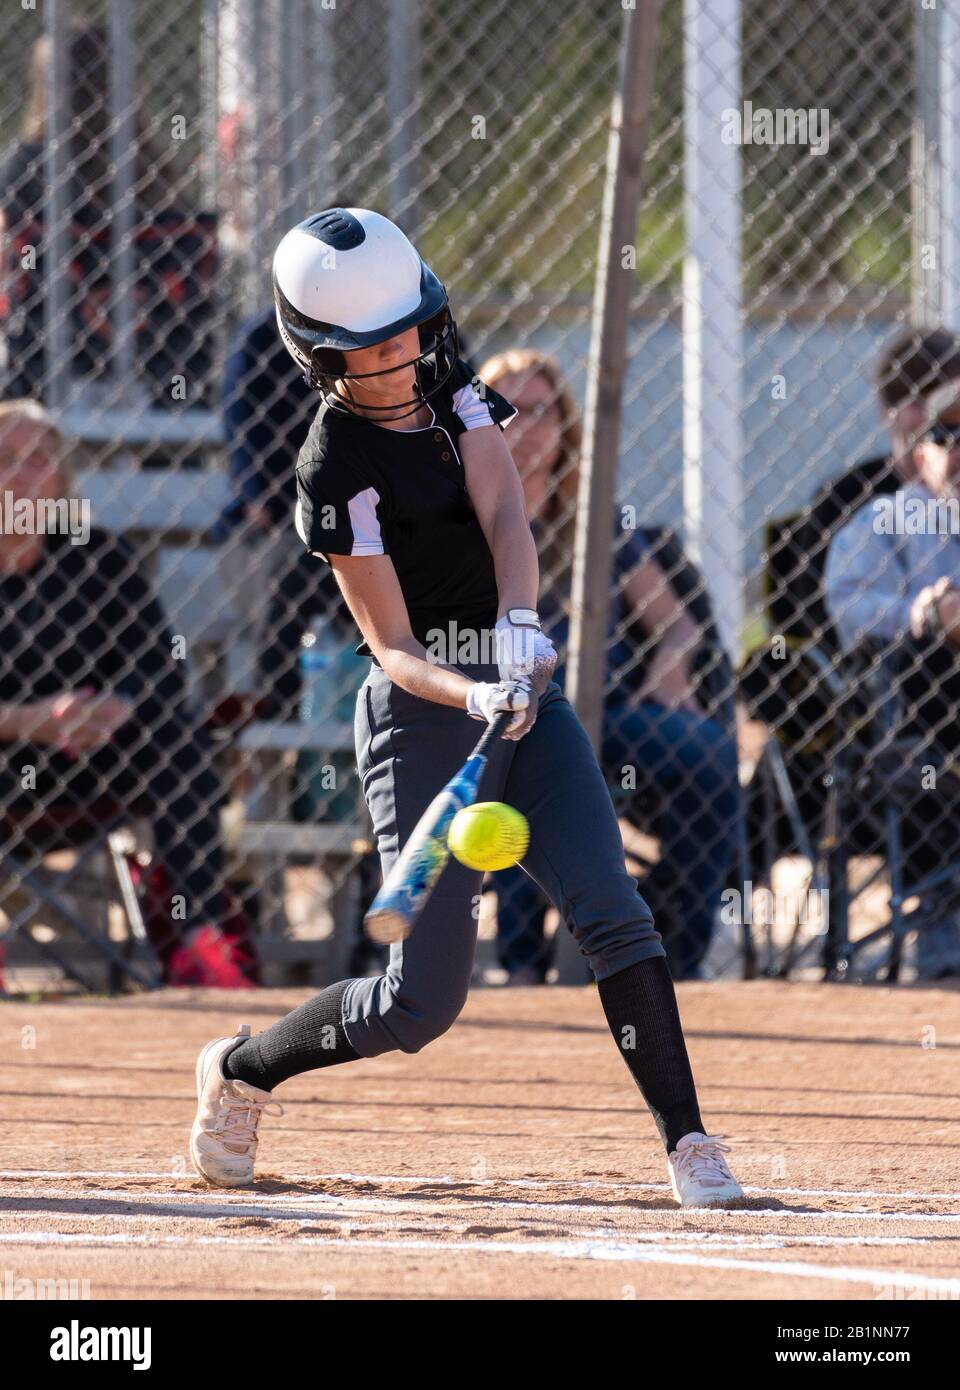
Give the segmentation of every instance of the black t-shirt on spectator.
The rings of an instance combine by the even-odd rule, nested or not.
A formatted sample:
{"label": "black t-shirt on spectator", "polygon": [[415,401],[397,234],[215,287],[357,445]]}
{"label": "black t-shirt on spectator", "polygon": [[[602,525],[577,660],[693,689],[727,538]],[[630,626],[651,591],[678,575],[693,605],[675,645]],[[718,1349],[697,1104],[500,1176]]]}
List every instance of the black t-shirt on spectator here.
{"label": "black t-shirt on spectator", "polygon": [[0,574],[0,703],[23,703],[87,685],[126,695],[140,705],[160,697],[163,704],[183,697],[182,663],[176,662],[164,614],[143,574],[141,562],[126,540],[93,527],[87,544],[73,544],[69,536],[48,535],[41,559],[30,573]]}
{"label": "black t-shirt on spectator", "polygon": [[133,716],[115,735],[112,755],[101,750],[70,759],[51,747],[7,742],[0,753],[0,787],[3,804],[8,805],[24,764],[37,768],[37,788],[26,800],[69,794],[71,787],[89,794],[97,779],[84,771],[91,764],[142,762],[150,748],[149,761],[159,760],[164,749],[176,757],[192,718],[186,706],[183,662],[175,659],[171,637],[162,608],[142,572],[141,562],[126,540],[93,528],[87,545],[73,545],[68,535],[47,536],[43,556],[29,573],[0,574],[0,704],[24,704],[85,687],[126,697],[133,704]]}

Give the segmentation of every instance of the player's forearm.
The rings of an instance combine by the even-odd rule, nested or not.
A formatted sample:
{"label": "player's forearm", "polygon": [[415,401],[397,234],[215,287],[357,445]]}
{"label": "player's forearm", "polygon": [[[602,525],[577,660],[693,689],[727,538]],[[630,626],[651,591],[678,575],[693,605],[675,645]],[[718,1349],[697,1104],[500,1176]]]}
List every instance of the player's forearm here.
{"label": "player's forearm", "polygon": [[539,559],[530,526],[522,507],[514,506],[511,501],[500,508],[495,516],[489,541],[494,564],[498,593],[498,617],[502,617],[510,608],[524,608],[537,609],[539,586]]}
{"label": "player's forearm", "polygon": [[425,648],[413,638],[401,641],[377,653],[381,665],[390,680],[412,695],[443,705],[465,708],[467,693],[473,682],[450,666],[429,659]]}
{"label": "player's forearm", "polygon": [[460,437],[459,446],[463,460],[468,492],[492,556],[498,591],[498,617],[504,616],[510,607],[537,609],[539,582],[539,566],[536,548],[526,514],[522,486],[516,466],[501,431],[495,428],[479,428],[467,431]]}

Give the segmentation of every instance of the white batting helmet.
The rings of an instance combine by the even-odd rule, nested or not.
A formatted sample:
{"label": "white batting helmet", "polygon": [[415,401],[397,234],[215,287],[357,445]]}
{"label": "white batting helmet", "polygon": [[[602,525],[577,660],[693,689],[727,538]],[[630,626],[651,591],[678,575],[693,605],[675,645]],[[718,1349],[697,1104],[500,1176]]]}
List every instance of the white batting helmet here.
{"label": "white batting helmet", "polygon": [[[273,262],[273,282],[279,332],[285,345],[314,388],[328,391],[335,380],[362,379],[386,373],[348,373],[345,353],[381,342],[417,325],[420,331],[420,352],[412,361],[416,368],[418,395],[410,401],[364,408],[383,412],[393,419],[415,411],[423,401],[440,390],[455,366],[458,350],[457,331],[444,287],[399,227],[377,212],[360,208],[333,208],[314,214],[289,231],[279,243]],[[428,364],[429,374],[420,372]]]}

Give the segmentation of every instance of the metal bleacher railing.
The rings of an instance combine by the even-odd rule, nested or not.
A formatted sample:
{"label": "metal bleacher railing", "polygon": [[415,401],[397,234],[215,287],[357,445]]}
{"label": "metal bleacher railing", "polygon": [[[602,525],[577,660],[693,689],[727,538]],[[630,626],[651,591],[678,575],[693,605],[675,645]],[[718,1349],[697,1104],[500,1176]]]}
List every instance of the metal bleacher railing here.
{"label": "metal bleacher railing", "polygon": [[[0,578],[5,586],[0,703],[10,714],[0,798],[7,981],[66,974],[89,988],[132,967],[146,980],[314,979],[378,966],[355,927],[377,873],[351,757],[352,631],[324,568],[305,556],[291,526],[293,463],[314,405],[276,339],[270,315],[270,258],[281,233],[319,206],[372,205],[398,220],[448,285],[471,364],[506,391],[538,398],[510,436],[522,471],[551,458],[546,502],[535,520],[544,578],[543,611],[566,658],[577,467],[607,137],[627,7],[566,0],[363,0],[207,0],[156,7],[139,0],[47,0],[42,8],[12,7],[2,21],[3,399],[41,402],[63,440],[59,489],[83,504],[93,531],[85,544],[23,546],[3,527]],[[890,828],[884,804],[836,873],[837,805],[822,794],[836,748],[811,747],[805,723],[829,685],[777,654],[783,634],[820,651],[803,574],[875,489],[864,489],[814,532],[812,500],[866,457],[890,455],[873,383],[880,352],[911,325],[956,329],[956,17],[903,0],[795,7],[786,0],[667,0],[659,13],[656,81],[635,244],[622,249],[630,322],[621,430],[601,755],[641,887],[654,904],[678,977],[742,972],[745,917],[757,968],[870,973],[890,963],[848,943],[888,920]],[[491,883],[481,922],[480,969],[536,981],[550,969],[553,913],[516,877]],[[107,898],[121,905],[95,931],[115,946],[105,956],[69,923],[95,921],[90,889],[52,880],[66,916],[36,896],[56,849],[106,848]],[[932,351],[925,375],[908,343],[884,383],[916,404],[954,371],[949,352]],[[0,471],[9,490],[18,449],[59,450],[43,419],[0,415]],[[913,969],[908,833],[893,888],[895,935]],[[948,782],[931,798],[917,775],[910,784],[952,863]],[[803,555],[769,542],[768,523],[789,512],[805,521]],[[54,737],[63,691],[86,692],[71,711],[82,747]],[[948,968],[959,904],[937,897]],[[828,647],[838,681],[861,685],[839,648]],[[96,700],[125,699],[126,723]]]}

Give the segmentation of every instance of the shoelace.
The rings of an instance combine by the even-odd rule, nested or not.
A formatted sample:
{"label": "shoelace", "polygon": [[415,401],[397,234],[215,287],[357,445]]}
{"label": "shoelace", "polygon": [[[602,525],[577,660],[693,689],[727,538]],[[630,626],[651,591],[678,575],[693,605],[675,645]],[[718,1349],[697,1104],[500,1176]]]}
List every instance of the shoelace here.
{"label": "shoelace", "polygon": [[680,1168],[691,1175],[704,1186],[721,1186],[733,1178],[723,1154],[731,1152],[730,1147],[720,1142],[725,1136],[720,1135],[708,1138],[702,1142],[690,1144],[677,1152],[677,1163]]}
{"label": "shoelace", "polygon": [[266,1113],[279,1118],[285,1113],[282,1104],[276,1101],[258,1101],[223,1090],[220,1099],[221,1114],[214,1131],[219,1133],[225,1146],[232,1152],[244,1153],[256,1143],[258,1125],[262,1114]]}

